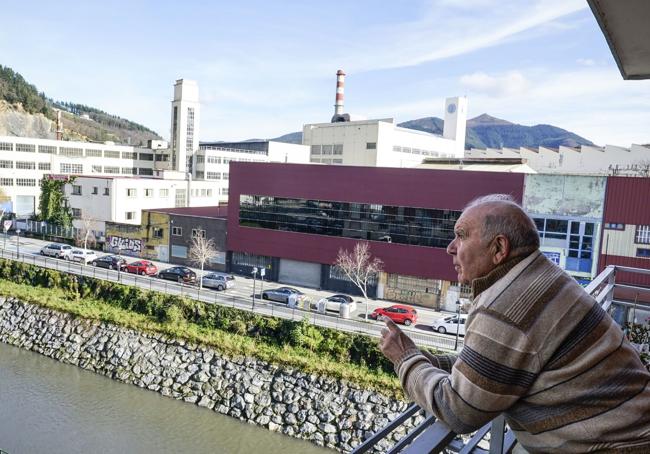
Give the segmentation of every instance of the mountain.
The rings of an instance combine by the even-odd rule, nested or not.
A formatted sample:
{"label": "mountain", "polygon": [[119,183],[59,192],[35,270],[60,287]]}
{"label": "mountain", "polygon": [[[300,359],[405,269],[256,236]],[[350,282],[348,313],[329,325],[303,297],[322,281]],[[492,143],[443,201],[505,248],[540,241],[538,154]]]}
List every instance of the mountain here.
{"label": "mountain", "polygon": [[[485,114],[468,120],[466,136],[466,148],[505,148],[534,147],[543,146],[551,148],[557,148],[562,145],[572,147],[583,145],[594,145],[591,141],[566,130],[550,125],[544,125],[526,126],[517,124]],[[399,123],[398,126],[439,135],[443,134],[444,121],[436,117],[427,117]],[[302,132],[293,132],[271,140],[292,143],[302,143]]]}
{"label": "mountain", "polygon": [[52,139],[56,138],[56,110],[62,111],[63,139],[98,142],[111,141],[122,144],[145,145],[148,139],[161,139],[157,133],[139,124],[85,105],[53,100],[47,97],[33,85],[28,83],[20,74],[7,67],[0,65],[0,135],[9,135]]}

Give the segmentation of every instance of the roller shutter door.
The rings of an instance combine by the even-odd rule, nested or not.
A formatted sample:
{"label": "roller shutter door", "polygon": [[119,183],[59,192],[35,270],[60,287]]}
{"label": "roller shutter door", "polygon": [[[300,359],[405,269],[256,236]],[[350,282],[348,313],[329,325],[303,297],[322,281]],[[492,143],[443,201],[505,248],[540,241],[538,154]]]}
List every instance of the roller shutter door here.
{"label": "roller shutter door", "polygon": [[279,282],[283,283],[303,286],[316,288],[320,288],[321,270],[321,265],[317,263],[305,262],[286,259],[280,259]]}

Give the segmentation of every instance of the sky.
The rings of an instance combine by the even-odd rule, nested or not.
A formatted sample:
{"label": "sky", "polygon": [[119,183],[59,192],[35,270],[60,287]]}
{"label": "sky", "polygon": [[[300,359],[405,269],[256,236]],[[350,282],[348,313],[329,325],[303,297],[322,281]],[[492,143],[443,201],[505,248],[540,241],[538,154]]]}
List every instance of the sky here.
{"label": "sky", "polygon": [[85,104],[145,125],[168,139],[174,82],[180,78],[198,81],[201,102],[200,141],[270,138],[301,130],[304,123],[328,122],[332,117],[337,69],[346,71],[344,112],[367,118],[394,118],[398,122],[431,116],[443,117],[445,97],[467,95],[470,118],[486,113],[522,125],[551,124],[574,132],[598,144],[628,146],[633,143],[650,143],[650,81],[623,81],[604,38],[585,0],[394,0],[389,2],[367,1],[266,0],[212,1],[54,1],[11,2],[3,5],[0,32],[0,65],[9,66],[52,99]]}

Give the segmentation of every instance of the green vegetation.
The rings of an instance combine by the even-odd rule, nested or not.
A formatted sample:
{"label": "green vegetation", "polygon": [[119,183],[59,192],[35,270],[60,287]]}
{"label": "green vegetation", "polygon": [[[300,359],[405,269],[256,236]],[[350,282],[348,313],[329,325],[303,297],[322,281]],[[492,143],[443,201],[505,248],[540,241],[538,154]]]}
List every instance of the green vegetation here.
{"label": "green vegetation", "polygon": [[34,114],[36,113],[49,114],[49,108],[44,93],[39,93],[35,86],[30,84],[18,73],[14,72],[11,68],[0,65],[0,99],[3,99],[12,104],[20,103],[26,112]]}
{"label": "green vegetation", "polygon": [[44,177],[40,183],[41,191],[39,205],[39,211],[38,220],[45,221],[52,225],[58,225],[64,227],[71,227],[73,218],[69,204],[64,192],[65,185],[74,181],[74,176],[64,180],[55,180]]}
{"label": "green vegetation", "polygon": [[100,124],[110,128],[121,129],[131,131],[137,131],[146,132],[157,138],[160,138],[155,132],[144,126],[126,119],[120,117],[86,105],[62,101],[51,101],[54,106],[78,116],[86,114],[93,120]]}
{"label": "green vegetation", "polygon": [[271,363],[298,368],[305,372],[325,375],[350,381],[364,387],[399,396],[401,392],[398,381],[392,372],[392,366],[379,351],[376,340],[364,335],[351,334],[314,326],[305,321],[296,322],[278,318],[262,316],[232,308],[208,304],[182,297],[149,291],[91,278],[69,274],[12,261],[0,259],[0,295],[70,313],[85,318],[104,321],[147,332],[157,332],[211,346],[227,356],[252,356]]}

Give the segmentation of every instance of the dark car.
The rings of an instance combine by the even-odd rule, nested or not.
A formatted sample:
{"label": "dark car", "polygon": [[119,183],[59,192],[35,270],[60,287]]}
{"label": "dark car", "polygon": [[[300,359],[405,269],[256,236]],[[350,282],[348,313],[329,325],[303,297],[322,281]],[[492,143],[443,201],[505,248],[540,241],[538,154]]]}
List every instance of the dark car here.
{"label": "dark car", "polygon": [[126,264],[126,260],[121,257],[112,255],[107,255],[94,259],[91,263],[92,266],[110,269],[117,270],[123,270]]}
{"label": "dark car", "polygon": [[158,277],[162,279],[170,280],[179,282],[184,283],[195,283],[197,278],[196,273],[187,267],[181,266],[177,266],[163,270],[158,273]]}
{"label": "dark car", "polygon": [[155,275],[158,271],[157,266],[151,262],[146,260],[141,260],[126,264],[125,271],[132,273],[143,275],[150,275],[148,276]]}
{"label": "dark car", "polygon": [[266,290],[262,292],[262,299],[266,300],[270,300],[287,303],[289,302],[289,296],[295,293],[298,298],[304,297],[304,294],[300,291],[294,288],[288,287],[281,287],[274,289]]}
{"label": "dark car", "polygon": [[384,308],[376,308],[373,313],[368,316],[374,320],[381,316],[389,317],[394,323],[402,323],[408,326],[417,322],[417,311],[410,306],[404,305],[394,305]]}

